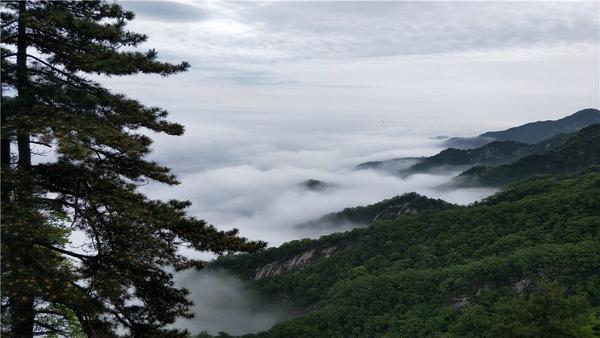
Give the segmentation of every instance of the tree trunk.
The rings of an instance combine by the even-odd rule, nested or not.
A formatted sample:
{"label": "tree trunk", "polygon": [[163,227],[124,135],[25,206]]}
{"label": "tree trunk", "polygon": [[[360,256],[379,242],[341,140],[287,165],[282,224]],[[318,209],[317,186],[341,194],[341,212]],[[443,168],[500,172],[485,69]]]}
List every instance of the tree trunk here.
{"label": "tree trunk", "polygon": [[[1,165],[3,169],[8,169],[10,165],[10,141],[6,131],[4,131],[1,140],[0,157],[1,155]],[[1,125],[4,126],[7,122],[7,114],[4,108],[1,111]]]}
{"label": "tree trunk", "polygon": [[12,333],[10,336],[15,337],[22,338],[20,337],[26,338],[33,337],[34,318],[35,316],[34,308],[33,297],[23,297],[23,299],[15,299],[11,300],[12,314]]}
{"label": "tree trunk", "polygon": [[[29,108],[31,105],[31,100],[28,91],[27,52],[27,39],[25,27],[26,1],[19,2],[18,36],[16,73],[17,77],[17,89],[18,95],[17,97],[20,115],[25,115],[29,114]],[[18,162],[18,168],[21,170],[29,170],[31,166],[31,153],[27,123],[22,123],[17,132],[18,153],[19,157]]]}
{"label": "tree trunk", "polygon": [[[17,91],[18,113],[20,118],[30,113],[31,99],[28,90],[27,53],[26,16],[27,1],[19,1],[18,33],[16,73],[17,77]],[[32,291],[24,288],[22,294],[10,300],[12,311],[11,317],[12,321],[12,335],[15,337],[22,337],[26,338],[33,337],[34,322],[35,318],[34,299]],[[22,119],[17,128],[18,165],[16,169],[24,173],[31,170],[31,152],[27,119]],[[24,174],[25,179],[21,180],[19,185],[16,189],[17,197],[25,208],[31,208],[31,200],[33,192],[31,183]],[[23,242],[18,244],[20,248],[12,248],[19,250],[15,255],[26,254],[32,246],[32,243]],[[35,227],[31,224],[27,224],[26,233]],[[29,257],[20,257],[23,263],[29,261]]]}
{"label": "tree trunk", "polygon": [[[11,156],[10,149],[10,140],[8,134],[6,130],[3,130],[1,138],[0,156],[1,158],[0,167],[2,171],[2,175],[9,174],[7,173],[11,170],[10,165]],[[9,201],[11,188],[7,184],[3,184],[1,189],[0,195],[2,206],[5,206]],[[1,126],[5,126],[7,122],[7,113],[4,109],[0,109],[1,119]]]}

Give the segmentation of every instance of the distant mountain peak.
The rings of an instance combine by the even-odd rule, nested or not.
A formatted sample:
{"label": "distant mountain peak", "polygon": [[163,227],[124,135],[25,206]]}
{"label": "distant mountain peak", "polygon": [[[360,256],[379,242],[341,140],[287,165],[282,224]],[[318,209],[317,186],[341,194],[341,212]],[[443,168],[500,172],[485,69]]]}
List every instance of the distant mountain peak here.
{"label": "distant mountain peak", "polygon": [[393,219],[405,215],[410,216],[426,214],[431,212],[457,206],[440,199],[432,199],[414,192],[409,192],[372,204],[365,206],[346,208],[341,211],[328,214],[316,220],[306,222],[297,226],[300,228],[317,228],[330,229],[341,228],[349,226],[364,226],[376,221]]}
{"label": "distant mountain peak", "polygon": [[443,144],[447,147],[454,147],[463,149],[479,147],[487,143],[495,141],[513,141],[532,144],[537,143],[550,138],[558,134],[576,132],[583,128],[596,123],[600,123],[600,110],[593,108],[586,108],[560,119],[554,120],[537,121],[498,131],[492,131],[483,133],[476,137],[467,138],[457,137],[451,138]]}
{"label": "distant mountain peak", "polygon": [[579,116],[600,116],[600,110],[593,108],[585,108],[587,109],[583,109],[565,118]]}
{"label": "distant mountain peak", "polygon": [[297,184],[300,186],[308,190],[315,191],[322,191],[337,187],[339,185],[331,183],[330,183],[315,179],[309,179]]}

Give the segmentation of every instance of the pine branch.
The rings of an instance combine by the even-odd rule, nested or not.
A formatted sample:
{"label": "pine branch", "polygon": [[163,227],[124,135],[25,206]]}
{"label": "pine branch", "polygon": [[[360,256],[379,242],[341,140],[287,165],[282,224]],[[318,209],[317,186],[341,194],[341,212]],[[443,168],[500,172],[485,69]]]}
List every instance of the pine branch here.
{"label": "pine branch", "polygon": [[30,140],[29,142],[33,144],[41,145],[47,147],[52,148],[53,146],[51,144],[43,142],[36,141]]}
{"label": "pine branch", "polygon": [[73,75],[56,67],[45,61],[37,57],[27,53],[27,57],[31,58],[44,65],[52,69],[52,71],[62,74],[70,80],[79,82],[81,80],[80,79]]}
{"label": "pine branch", "polygon": [[18,22],[18,18],[15,19],[9,22],[2,24],[1,27],[3,29],[9,26]]}
{"label": "pine branch", "polygon": [[75,253],[70,251],[66,250],[50,245],[50,244],[37,241],[33,241],[33,244],[36,245],[44,247],[53,251],[55,251],[69,256],[74,257],[86,262],[90,260],[96,259],[99,256],[92,256]]}

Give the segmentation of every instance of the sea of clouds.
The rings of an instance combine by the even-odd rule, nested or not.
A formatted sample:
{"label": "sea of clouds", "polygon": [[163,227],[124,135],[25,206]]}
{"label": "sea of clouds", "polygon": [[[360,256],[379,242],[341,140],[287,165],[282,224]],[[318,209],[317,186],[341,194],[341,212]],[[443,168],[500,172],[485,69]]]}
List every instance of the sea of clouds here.
{"label": "sea of clouds", "polygon": [[[344,208],[369,204],[401,194],[414,191],[433,198],[440,198],[453,203],[468,204],[492,193],[493,189],[477,188],[448,190],[437,188],[456,175],[457,171],[432,174],[418,174],[406,177],[379,170],[355,170],[358,164],[367,161],[436,154],[441,148],[441,140],[432,138],[434,130],[379,126],[363,130],[356,121],[340,128],[324,125],[313,127],[305,121],[297,123],[275,119],[269,124],[260,124],[264,117],[255,117],[253,123],[206,124],[196,123],[186,124],[187,131],[185,136],[178,138],[157,137],[154,158],[172,167],[182,184],[172,187],[153,183],[143,189],[151,197],[164,199],[173,198],[193,201],[190,213],[222,229],[239,228],[243,236],[267,241],[270,246],[277,246],[286,241],[308,237],[313,238],[324,234],[322,230],[298,229],[296,225]],[[299,184],[309,178],[333,184],[334,188],[318,191],[306,189]]]}

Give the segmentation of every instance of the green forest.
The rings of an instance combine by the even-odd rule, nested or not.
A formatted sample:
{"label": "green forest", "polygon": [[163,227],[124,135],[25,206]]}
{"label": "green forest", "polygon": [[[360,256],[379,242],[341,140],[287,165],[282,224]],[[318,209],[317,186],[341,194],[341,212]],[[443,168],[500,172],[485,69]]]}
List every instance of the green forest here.
{"label": "green forest", "polygon": [[288,302],[304,310],[304,315],[257,335],[261,337],[303,337],[326,336],[354,337],[375,336],[398,337],[448,336],[457,337],[475,336],[498,337],[593,337],[600,333],[598,314],[600,303],[600,172],[590,169],[580,173],[532,178],[507,187],[504,191],[467,207],[457,207],[421,216],[402,216],[396,219],[377,222],[368,227],[323,237],[318,240],[295,241],[254,254],[220,258],[215,265],[249,278],[256,267],[269,262],[281,260],[309,249],[334,246],[339,249],[330,257],[322,258],[305,269],[254,281],[252,287],[256,292]]}

